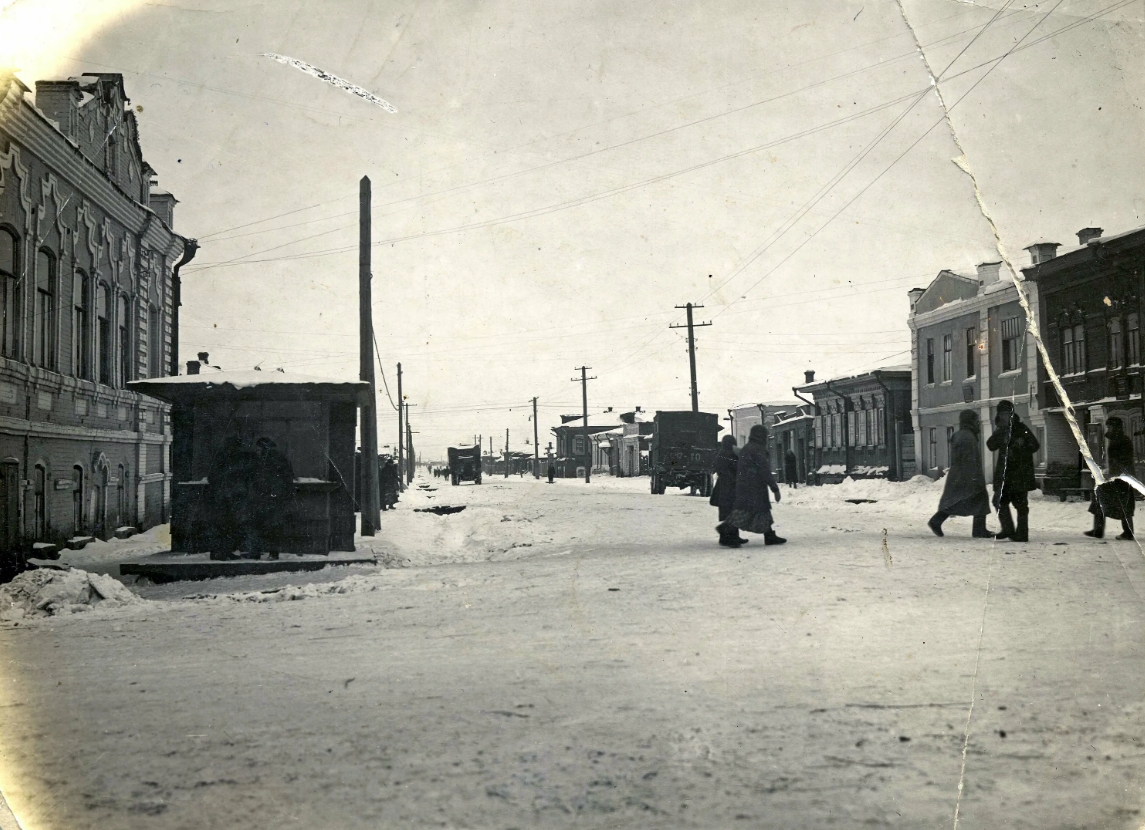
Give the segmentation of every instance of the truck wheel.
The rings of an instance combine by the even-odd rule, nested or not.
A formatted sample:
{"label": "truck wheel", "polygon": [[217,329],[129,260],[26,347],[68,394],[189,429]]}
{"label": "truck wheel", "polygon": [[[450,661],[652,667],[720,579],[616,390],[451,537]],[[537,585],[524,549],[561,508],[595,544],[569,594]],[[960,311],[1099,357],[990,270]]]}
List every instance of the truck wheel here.
{"label": "truck wheel", "polygon": [[476,485],[481,485],[482,481],[482,479],[480,475],[478,475],[475,480]]}
{"label": "truck wheel", "polygon": [[451,485],[453,486],[457,486],[458,484],[458,477],[455,475],[451,475]]}

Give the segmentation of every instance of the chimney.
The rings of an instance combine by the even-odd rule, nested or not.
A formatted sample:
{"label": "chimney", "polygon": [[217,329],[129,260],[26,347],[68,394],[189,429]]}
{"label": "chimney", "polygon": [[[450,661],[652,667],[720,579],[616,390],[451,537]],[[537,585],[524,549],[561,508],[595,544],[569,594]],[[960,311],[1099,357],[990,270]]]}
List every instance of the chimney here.
{"label": "chimney", "polygon": [[1002,262],[985,262],[977,265],[977,273],[980,285],[985,286],[998,282],[1000,279],[1000,270]]}
{"label": "chimney", "polygon": [[1033,265],[1038,265],[1056,257],[1056,251],[1060,244],[1055,242],[1037,242],[1024,249],[1030,252],[1031,261]]}
{"label": "chimney", "polygon": [[200,372],[201,365],[199,361],[195,360],[187,361],[187,375],[198,375]]}
{"label": "chimney", "polygon": [[1080,229],[1077,234],[1079,245],[1085,246],[1089,244],[1091,240],[1098,239],[1103,235],[1103,228],[1091,227]]}
{"label": "chimney", "polygon": [[805,383],[810,384],[814,383],[815,377],[815,370],[804,370],[805,379]]}
{"label": "chimney", "polygon": [[208,352],[198,352],[197,355],[198,360],[203,364],[209,365]]}
{"label": "chimney", "polygon": [[78,123],[78,108],[82,97],[77,81],[36,81],[35,106],[50,119],[58,123],[60,131],[72,141],[77,141]]}
{"label": "chimney", "polygon": [[908,291],[908,295],[910,302],[910,310],[913,312],[918,301],[927,289],[919,288],[914,288]]}

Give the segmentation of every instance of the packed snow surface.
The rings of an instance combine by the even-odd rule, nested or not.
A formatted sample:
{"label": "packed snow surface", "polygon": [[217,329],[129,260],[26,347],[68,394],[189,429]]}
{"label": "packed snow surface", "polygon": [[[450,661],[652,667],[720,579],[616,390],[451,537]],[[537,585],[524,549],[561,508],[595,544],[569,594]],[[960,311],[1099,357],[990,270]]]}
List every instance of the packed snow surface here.
{"label": "packed snow surface", "polygon": [[98,606],[113,607],[139,604],[145,602],[116,579],[108,576],[77,570],[40,569],[21,573],[9,583],[0,586],[0,620],[15,621],[33,617],[44,617],[88,611]]}

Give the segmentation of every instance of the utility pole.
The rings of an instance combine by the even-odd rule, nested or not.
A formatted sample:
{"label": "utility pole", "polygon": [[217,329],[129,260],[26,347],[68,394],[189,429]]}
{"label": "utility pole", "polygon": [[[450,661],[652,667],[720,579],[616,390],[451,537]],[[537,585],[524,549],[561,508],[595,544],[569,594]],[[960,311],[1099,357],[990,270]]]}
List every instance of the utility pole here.
{"label": "utility pole", "polygon": [[406,439],[405,448],[405,457],[406,467],[399,470],[399,477],[403,479],[407,484],[412,482],[414,471],[414,452],[412,440],[413,432],[410,425],[409,408],[417,405],[415,404],[404,403],[405,415],[405,435]]}
{"label": "utility pole", "polygon": [[505,472],[504,477],[508,479],[509,473],[509,429],[506,428],[505,460]]}
{"label": "utility pole", "polygon": [[583,434],[584,450],[587,456],[585,466],[585,482],[590,484],[591,474],[591,449],[589,443],[587,397],[587,381],[596,379],[596,377],[586,377],[586,371],[592,367],[583,366],[577,368],[581,373],[581,378],[572,378],[572,382],[580,382],[582,386],[583,424]]}
{"label": "utility pole", "polygon": [[537,418],[537,397],[532,398],[533,408],[534,438],[534,478],[538,480],[540,476],[539,457],[539,444]]}
{"label": "utility pole", "polygon": [[397,460],[397,464],[399,477],[399,490],[404,491],[405,487],[404,482],[404,459],[403,455],[404,439],[404,430],[403,426],[404,410],[404,401],[402,389],[402,369],[400,361],[397,365],[398,427]]}
{"label": "utility pole", "polygon": [[377,413],[374,368],[374,335],[372,322],[371,271],[371,182],[364,175],[360,181],[360,247],[359,254],[360,334],[360,379],[369,385],[367,403],[361,407],[362,478],[363,490],[359,497],[359,507],[361,514],[361,532],[363,536],[375,536],[380,523],[380,505],[377,433]]}
{"label": "utility pole", "polygon": [[684,306],[674,306],[678,309],[686,308],[687,314],[687,326],[670,325],[671,329],[688,328],[688,343],[690,366],[692,412],[698,412],[698,395],[694,340],[694,327],[712,326],[711,322],[693,324],[693,308],[703,308],[703,305],[689,303]]}

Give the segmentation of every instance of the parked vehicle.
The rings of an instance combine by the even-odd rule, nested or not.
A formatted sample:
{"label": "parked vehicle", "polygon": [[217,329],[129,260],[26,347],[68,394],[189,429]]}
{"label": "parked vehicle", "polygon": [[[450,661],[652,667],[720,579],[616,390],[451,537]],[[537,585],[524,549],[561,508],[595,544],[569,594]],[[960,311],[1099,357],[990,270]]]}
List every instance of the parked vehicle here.
{"label": "parked vehicle", "polygon": [[711,413],[684,411],[656,411],[654,419],[654,430],[651,442],[649,459],[652,494],[664,494],[666,487],[694,487],[704,496],[710,495],[712,484],[712,468],[717,449],[720,428],[718,415]]}
{"label": "parked vehicle", "polygon": [[447,448],[451,485],[457,485],[462,481],[472,481],[479,486],[482,482],[481,457],[481,448],[477,446],[460,448],[452,447]]}

